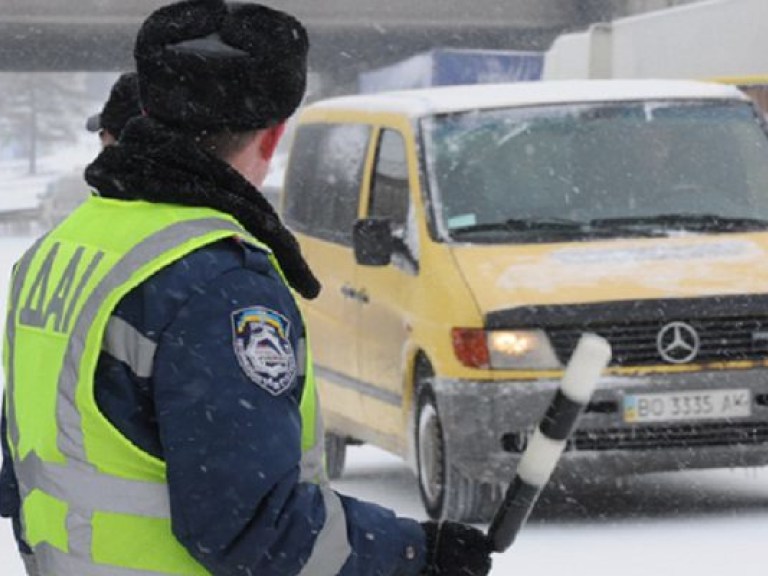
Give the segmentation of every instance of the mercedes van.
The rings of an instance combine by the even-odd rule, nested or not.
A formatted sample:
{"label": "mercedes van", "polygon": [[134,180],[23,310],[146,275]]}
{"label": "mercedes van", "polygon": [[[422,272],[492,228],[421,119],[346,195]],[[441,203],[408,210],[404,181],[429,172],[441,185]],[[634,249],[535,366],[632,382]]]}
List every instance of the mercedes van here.
{"label": "mercedes van", "polygon": [[698,468],[757,466],[768,463],[768,140],[762,116],[736,87],[687,81],[609,80],[463,86],[331,99],[309,105],[301,112],[288,164],[282,200],[282,213],[323,285],[321,296],[305,305],[325,413],[329,472],[339,476],[348,443],[371,443],[406,459],[415,468],[425,509],[432,518],[488,520],[551,397],[580,334],[589,331],[605,337],[612,346],[613,358],[557,469],[590,476]]}

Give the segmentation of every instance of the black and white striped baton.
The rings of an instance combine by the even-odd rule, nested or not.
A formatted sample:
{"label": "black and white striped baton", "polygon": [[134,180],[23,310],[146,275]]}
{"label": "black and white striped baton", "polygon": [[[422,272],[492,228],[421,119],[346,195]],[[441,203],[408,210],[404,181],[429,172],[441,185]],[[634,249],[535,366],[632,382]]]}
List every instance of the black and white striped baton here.
{"label": "black and white striped baton", "polygon": [[495,552],[501,552],[509,548],[534,507],[540,493],[548,481],[564,449],[578,418],[588,403],[599,377],[610,361],[611,351],[609,343],[603,338],[594,334],[583,334],[580,339],[566,367],[560,386],[519,461],[514,479],[508,487],[504,498],[491,523],[488,534]]}

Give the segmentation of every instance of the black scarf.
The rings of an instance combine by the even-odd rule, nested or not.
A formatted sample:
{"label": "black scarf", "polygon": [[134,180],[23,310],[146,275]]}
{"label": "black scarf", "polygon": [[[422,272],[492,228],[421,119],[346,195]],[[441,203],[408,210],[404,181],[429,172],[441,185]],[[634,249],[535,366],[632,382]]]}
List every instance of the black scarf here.
{"label": "black scarf", "polygon": [[85,178],[102,196],[122,200],[142,200],[152,202],[211,208],[227,213],[239,221],[249,233],[272,249],[290,285],[305,298],[314,298],[319,294],[320,285],[302,255],[297,240],[282,223],[273,208],[262,194],[234,169],[226,163],[203,151],[190,136],[173,130],[151,118],[141,117],[130,120],[122,133],[119,144],[108,147],[86,168]]}

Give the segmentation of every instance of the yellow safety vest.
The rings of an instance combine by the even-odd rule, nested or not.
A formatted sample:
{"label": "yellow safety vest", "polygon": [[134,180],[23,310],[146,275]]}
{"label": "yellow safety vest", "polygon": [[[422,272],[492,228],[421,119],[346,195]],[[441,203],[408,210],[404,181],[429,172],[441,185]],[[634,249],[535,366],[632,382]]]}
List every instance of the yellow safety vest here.
{"label": "yellow safety vest", "polygon": [[[21,492],[23,537],[32,548],[41,573],[47,576],[108,576],[197,575],[209,574],[172,535],[165,463],[133,445],[101,414],[94,397],[94,373],[113,309],[127,293],[166,266],[201,247],[226,237],[239,237],[266,250],[275,269],[281,270],[268,248],[251,237],[234,218],[215,210],[140,202],[129,202],[93,197],[50,233],[39,240],[17,264],[10,292],[4,354],[9,442]],[[306,345],[305,389],[301,400],[302,432],[302,480],[318,482],[326,498],[326,513],[337,520],[326,523],[328,530],[338,530],[341,507],[326,485],[323,467],[323,437],[310,354]],[[335,570],[340,557],[329,563],[327,557],[314,560],[321,572]]]}

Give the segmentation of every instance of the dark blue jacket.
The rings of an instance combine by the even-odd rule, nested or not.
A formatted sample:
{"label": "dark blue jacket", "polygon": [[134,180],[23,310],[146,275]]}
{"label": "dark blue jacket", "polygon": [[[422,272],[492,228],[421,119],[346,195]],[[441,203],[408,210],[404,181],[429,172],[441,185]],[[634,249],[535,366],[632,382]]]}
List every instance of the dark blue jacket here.
{"label": "dark blue jacket", "polygon": [[[283,576],[297,574],[309,556],[326,514],[317,485],[299,482],[301,420],[298,405],[303,382],[295,380],[284,394],[273,395],[252,381],[238,363],[234,347],[232,320],[234,311],[256,306],[276,311],[288,320],[288,336],[295,351],[304,327],[293,298],[263,252],[229,239],[199,250],[169,266],[127,295],[113,312],[157,345],[151,378],[140,378],[125,364],[102,352],[97,369],[95,389],[97,404],[110,421],[138,447],[166,461],[174,532],[187,549],[215,575],[253,574]],[[352,554],[340,574],[344,576],[372,575],[407,576],[419,574],[424,565],[425,547],[423,530],[415,520],[396,517],[393,512],[373,504],[342,496]],[[18,518],[18,491],[8,455],[3,423],[3,468],[0,480],[0,514]]]}

